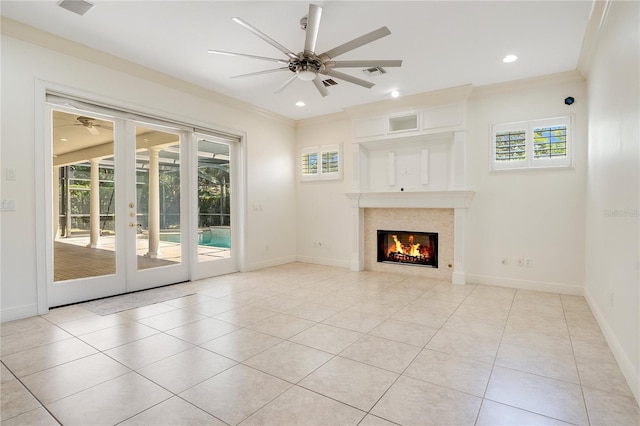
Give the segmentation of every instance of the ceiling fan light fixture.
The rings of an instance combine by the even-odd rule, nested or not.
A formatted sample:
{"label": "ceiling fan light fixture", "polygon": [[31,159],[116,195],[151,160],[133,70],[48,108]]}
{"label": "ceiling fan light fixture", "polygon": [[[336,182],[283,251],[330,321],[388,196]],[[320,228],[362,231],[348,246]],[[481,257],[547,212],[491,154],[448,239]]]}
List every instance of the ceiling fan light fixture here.
{"label": "ceiling fan light fixture", "polygon": [[305,69],[298,71],[297,74],[298,79],[305,81],[311,81],[315,79],[317,74],[313,71],[308,69],[304,70]]}

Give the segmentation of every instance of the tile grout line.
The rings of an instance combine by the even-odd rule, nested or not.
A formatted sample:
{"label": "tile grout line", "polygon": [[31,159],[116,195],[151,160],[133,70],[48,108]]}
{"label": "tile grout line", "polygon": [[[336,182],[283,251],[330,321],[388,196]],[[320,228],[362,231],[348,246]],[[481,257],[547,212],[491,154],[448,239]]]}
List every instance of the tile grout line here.
{"label": "tile grout line", "polygon": [[484,392],[482,397],[480,406],[473,425],[476,425],[480,417],[480,414],[485,401],[487,400],[486,396],[492,376],[496,365],[497,359],[507,326],[508,322],[515,299],[517,293],[517,289],[513,295],[511,299],[511,303],[509,305],[509,310],[507,314],[507,319],[505,320],[500,339],[494,358],[485,388]]}
{"label": "tile grout line", "polygon": [[569,336],[569,340],[571,347],[573,359],[576,367],[576,371],[578,378],[582,400],[584,406],[588,424],[590,425],[592,424],[590,416],[588,407],[584,393],[584,388],[580,371],[578,367],[578,362],[575,355],[575,350],[573,342],[572,334],[569,328],[566,316],[565,304],[560,295],[560,300],[563,312],[563,318],[567,327],[567,332]]}

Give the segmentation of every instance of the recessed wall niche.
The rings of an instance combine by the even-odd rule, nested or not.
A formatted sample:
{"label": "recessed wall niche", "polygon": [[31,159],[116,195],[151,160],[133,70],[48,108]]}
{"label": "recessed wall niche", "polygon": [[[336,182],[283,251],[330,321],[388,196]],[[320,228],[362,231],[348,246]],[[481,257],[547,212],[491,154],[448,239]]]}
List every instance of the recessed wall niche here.
{"label": "recessed wall niche", "polygon": [[455,138],[453,132],[443,134],[414,136],[400,139],[395,139],[373,143],[360,144],[358,151],[359,169],[358,183],[360,191],[383,192],[392,191],[435,191],[452,189],[452,152]]}

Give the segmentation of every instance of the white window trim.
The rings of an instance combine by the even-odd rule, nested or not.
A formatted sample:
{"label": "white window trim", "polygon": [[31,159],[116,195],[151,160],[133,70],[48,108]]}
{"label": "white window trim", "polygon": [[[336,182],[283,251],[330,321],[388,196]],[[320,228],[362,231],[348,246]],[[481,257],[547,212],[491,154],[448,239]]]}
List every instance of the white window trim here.
{"label": "white window trim", "polygon": [[[490,167],[492,171],[534,170],[545,169],[573,168],[573,155],[572,118],[569,116],[558,117],[492,125],[490,132]],[[534,144],[533,134],[535,128],[556,126],[561,125],[566,126],[566,147],[567,153],[566,157],[535,159],[533,150]],[[525,159],[513,161],[496,161],[496,134],[515,130],[525,130]]]}
{"label": "white window trim", "polygon": [[[342,144],[335,144],[331,145],[326,145],[303,148],[300,153],[299,158],[299,168],[300,178],[302,182],[310,181],[333,180],[341,180],[343,176],[343,165]],[[338,172],[322,172],[322,154],[326,152],[338,152]],[[312,174],[304,174],[302,162],[305,155],[313,154],[316,153],[318,157],[318,163],[317,172]]]}

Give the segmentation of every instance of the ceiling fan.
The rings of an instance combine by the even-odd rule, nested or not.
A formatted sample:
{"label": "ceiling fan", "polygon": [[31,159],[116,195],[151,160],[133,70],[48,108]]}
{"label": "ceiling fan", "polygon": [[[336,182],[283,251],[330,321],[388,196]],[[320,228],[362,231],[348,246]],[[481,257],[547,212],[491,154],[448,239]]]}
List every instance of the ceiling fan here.
{"label": "ceiling fan", "polygon": [[95,123],[95,119],[90,117],[82,116],[78,116],[75,120],[77,123],[58,126],[56,127],[75,126],[81,126],[85,128],[90,134],[96,136],[100,134],[99,128],[102,128],[111,130],[112,128],[111,126]]}
{"label": "ceiling fan", "polygon": [[318,55],[315,51],[322,11],[320,6],[310,4],[308,15],[302,18],[300,22],[302,28],[306,33],[304,48],[302,52],[296,54],[237,16],[231,19],[236,22],[286,55],[288,59],[281,59],[208,49],[209,53],[224,55],[245,57],[274,62],[285,66],[278,68],[234,76],[232,78],[248,77],[282,71],[289,71],[294,74],[274,93],[280,93],[296,79],[313,82],[320,94],[325,97],[328,93],[321,76],[325,75],[349,82],[369,89],[375,85],[367,81],[336,70],[338,68],[348,68],[361,67],[365,68],[386,67],[400,67],[403,60],[354,60],[338,61],[332,60],[338,56],[391,34],[387,27],[382,27],[345,43]]}

